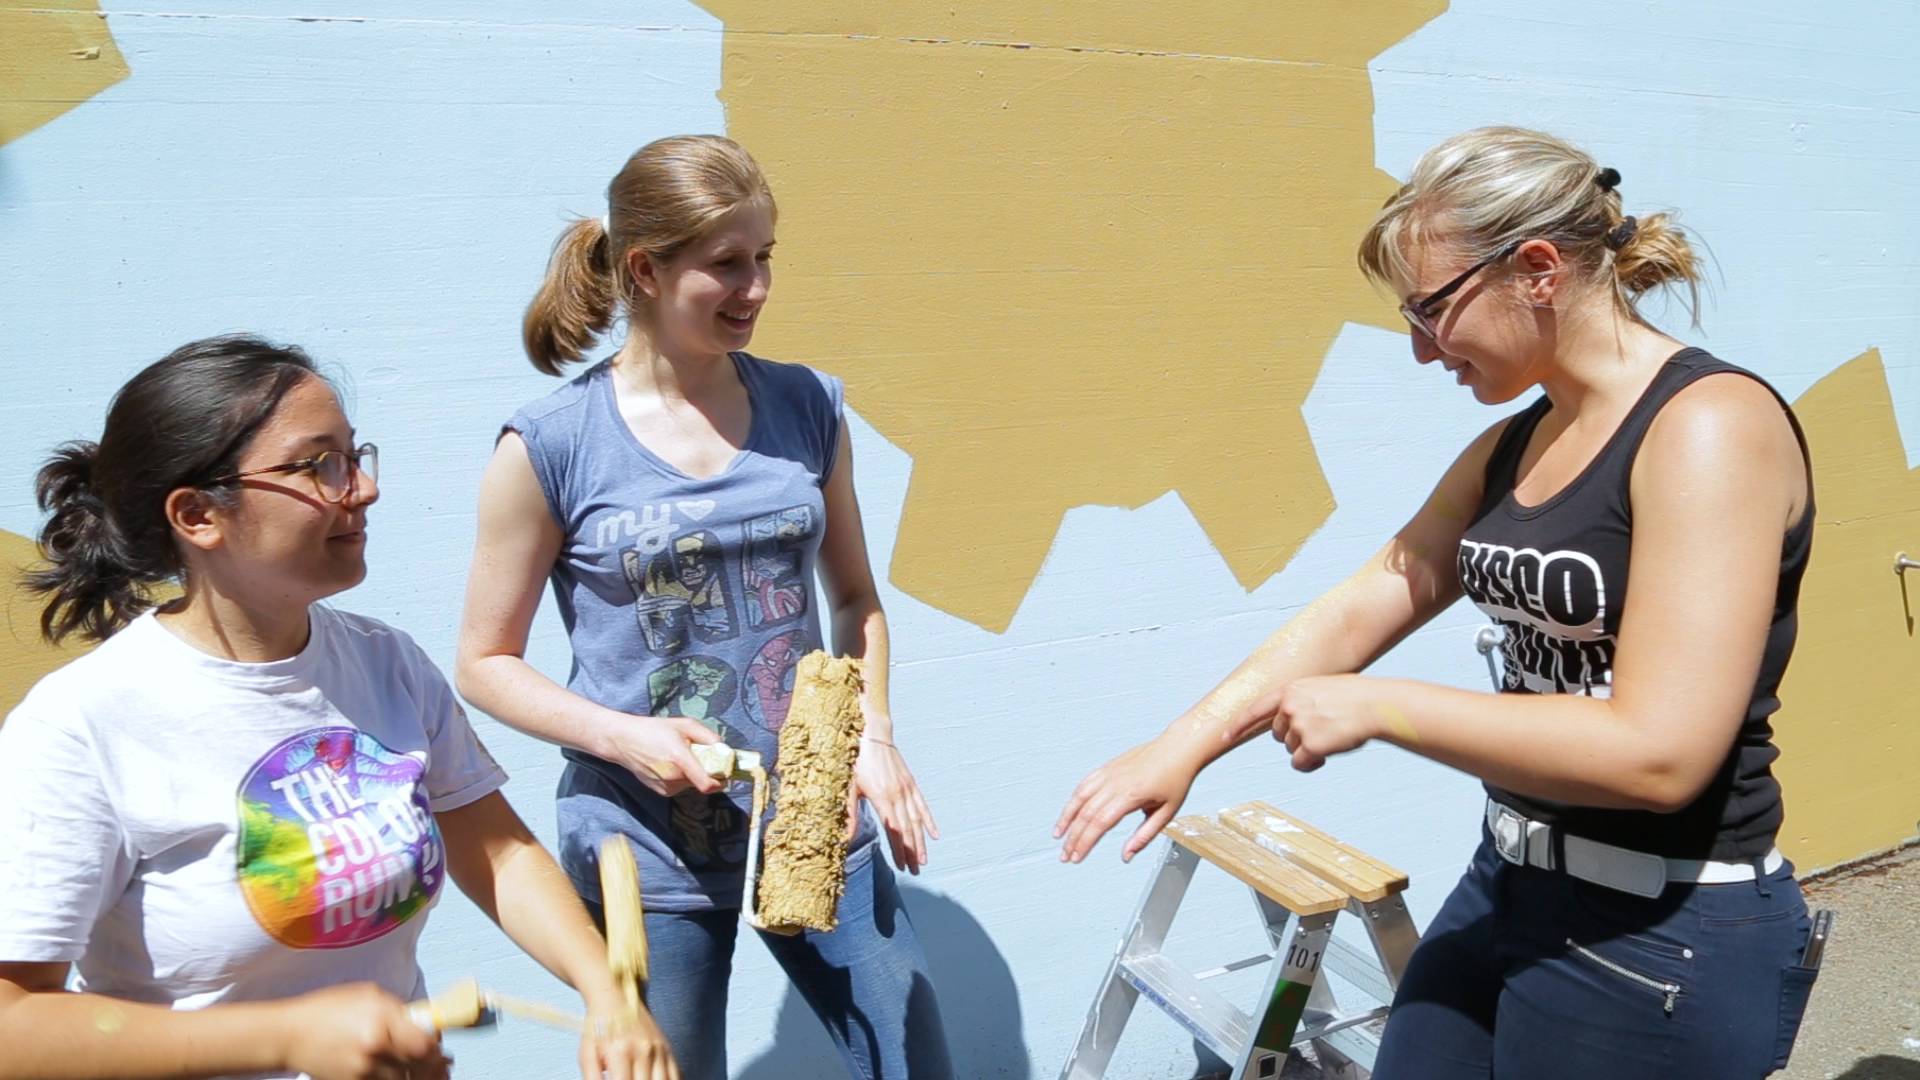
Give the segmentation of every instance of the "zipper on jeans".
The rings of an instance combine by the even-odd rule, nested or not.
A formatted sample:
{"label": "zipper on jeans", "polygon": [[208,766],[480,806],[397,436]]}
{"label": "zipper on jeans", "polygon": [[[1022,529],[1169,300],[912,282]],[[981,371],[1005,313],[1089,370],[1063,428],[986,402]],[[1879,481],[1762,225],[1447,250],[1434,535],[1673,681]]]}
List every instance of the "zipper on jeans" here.
{"label": "zipper on jeans", "polygon": [[1619,976],[1663,994],[1663,1005],[1665,1014],[1670,1017],[1674,1011],[1676,999],[1684,991],[1680,984],[1661,982],[1627,968],[1608,959],[1568,938],[1565,943],[1571,950]]}

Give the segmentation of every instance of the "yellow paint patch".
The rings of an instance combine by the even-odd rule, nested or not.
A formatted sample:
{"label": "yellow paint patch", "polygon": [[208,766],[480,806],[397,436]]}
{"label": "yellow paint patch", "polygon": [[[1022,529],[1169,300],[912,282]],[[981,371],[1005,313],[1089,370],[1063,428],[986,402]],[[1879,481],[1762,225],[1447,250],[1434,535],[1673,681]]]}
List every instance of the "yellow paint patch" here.
{"label": "yellow paint patch", "polygon": [[1920,700],[1920,643],[1913,620],[1920,615],[1920,572],[1892,573],[1897,550],[1920,556],[1920,470],[1908,470],[1879,351],[1871,349],[1821,380],[1794,405],[1808,436],[1814,466],[1818,515],[1812,558],[1800,598],[1800,638],[1781,693],[1777,740],[1783,754],[1774,769],[1783,786],[1787,816],[1779,844],[1804,872],[1891,847],[1915,835],[1920,814],[1920,728],[1913,723],[1915,702]]}
{"label": "yellow paint patch", "polygon": [[86,651],[86,647],[74,646],[52,647],[40,638],[39,621],[42,605],[38,596],[28,591],[20,582],[20,573],[38,560],[37,549],[31,540],[0,529],[0,590],[5,596],[4,622],[0,622],[0,723],[38,679]]}
{"label": "yellow paint patch", "polygon": [[1354,269],[1354,247],[1395,181],[1374,169],[1369,59],[1443,10],[1445,2],[1178,5],[1078,3],[864,4],[846,12],[799,0],[704,0],[727,25],[723,77],[729,132],[761,160],[783,205],[778,294],[756,346],[770,356],[810,363],[845,377],[852,406],[915,460],[890,578],[916,597],[991,630],[1004,630],[1037,574],[1067,508],[1090,503],[1137,507],[1177,490],[1245,588],[1279,571],[1334,506],[1300,411],[1331,342],[1349,320],[1398,329],[1402,323]]}
{"label": "yellow paint patch", "polygon": [[0,146],[68,112],[129,74],[127,63],[115,44],[96,0],[0,0],[0,87],[6,88],[0,99]]}

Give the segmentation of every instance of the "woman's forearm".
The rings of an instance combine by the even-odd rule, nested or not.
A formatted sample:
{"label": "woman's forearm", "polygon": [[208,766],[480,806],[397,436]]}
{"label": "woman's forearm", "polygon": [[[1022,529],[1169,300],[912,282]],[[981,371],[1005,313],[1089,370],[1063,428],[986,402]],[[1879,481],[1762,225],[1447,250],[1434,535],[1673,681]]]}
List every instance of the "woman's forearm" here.
{"label": "woman's forearm", "polygon": [[890,709],[888,674],[890,640],[886,618],[877,596],[870,594],[835,606],[833,617],[833,649],[835,654],[861,660],[864,685],[862,704],[866,720],[864,737],[887,743],[893,742],[893,727]]}
{"label": "woman's forearm", "polygon": [[174,1011],[161,1006],[129,1003],[97,995],[28,991],[0,982],[0,1080],[179,1080],[267,1072],[288,1067],[283,1009],[271,1003],[227,1005],[192,1011]]}
{"label": "woman's forearm", "polygon": [[[1364,679],[1367,708],[1379,726],[1375,736],[1520,794],[1583,806],[1672,812],[1695,799],[1730,745],[1739,717],[1718,721],[1693,718],[1658,724],[1621,708],[1613,701],[1574,695],[1488,694],[1399,679]],[[1675,730],[1688,721],[1702,725],[1699,738],[1688,738]]]}
{"label": "woman's forearm", "polygon": [[1352,623],[1356,613],[1369,610],[1357,594],[1369,586],[1357,578],[1322,596],[1273,633],[1212,690],[1169,725],[1161,738],[1170,750],[1190,760],[1196,771],[1270,728],[1271,710],[1265,707],[1292,680],[1319,675],[1349,673],[1363,669],[1399,639]]}
{"label": "woman's forearm", "polygon": [[501,654],[462,660],[457,669],[457,687],[461,695],[475,707],[512,728],[548,742],[609,758],[603,741],[608,720],[619,715],[559,685],[518,655]]}
{"label": "woman's forearm", "polygon": [[605,941],[593,925],[567,877],[547,851],[535,841],[519,846],[502,864],[496,880],[498,922],[504,932],[532,958],[581,994],[591,1012],[612,1012],[624,1007],[624,997],[615,985],[610,972]]}

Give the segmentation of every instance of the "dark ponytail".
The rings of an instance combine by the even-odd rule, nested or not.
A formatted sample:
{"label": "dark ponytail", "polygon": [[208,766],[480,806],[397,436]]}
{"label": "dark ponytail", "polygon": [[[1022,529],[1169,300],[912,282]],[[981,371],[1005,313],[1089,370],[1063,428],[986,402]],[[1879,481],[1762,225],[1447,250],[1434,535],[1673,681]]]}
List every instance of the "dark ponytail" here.
{"label": "dark ponytail", "polygon": [[[100,442],[75,441],[62,445],[38,472],[35,487],[38,504],[49,516],[38,537],[43,564],[24,575],[26,586],[47,598],[40,621],[43,636],[55,643],[76,632],[93,641],[103,640],[153,605],[152,588],[180,576],[184,568],[164,510],[168,495],[177,488],[197,486],[229,470],[290,389],[318,373],[304,352],[251,337],[233,336],[190,342],[140,372],[114,396]],[[231,498],[230,490],[209,488],[206,496],[220,503]]]}

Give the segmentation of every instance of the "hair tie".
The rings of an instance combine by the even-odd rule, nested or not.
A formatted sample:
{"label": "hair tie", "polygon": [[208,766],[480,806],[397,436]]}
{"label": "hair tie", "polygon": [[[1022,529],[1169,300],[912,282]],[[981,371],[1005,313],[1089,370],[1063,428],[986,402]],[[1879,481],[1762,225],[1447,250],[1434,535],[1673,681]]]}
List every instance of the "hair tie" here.
{"label": "hair tie", "polygon": [[611,238],[611,232],[610,213],[602,215],[598,220],[603,232],[607,237]]}
{"label": "hair tie", "polygon": [[1610,167],[1602,167],[1595,176],[1595,182],[1603,192],[1610,193],[1616,189],[1621,181],[1621,174],[1616,170]]}
{"label": "hair tie", "polygon": [[1611,250],[1617,252],[1624,248],[1634,237],[1637,233],[1637,219],[1632,216],[1626,216],[1622,222],[1608,233],[1605,239],[1605,245]]}

